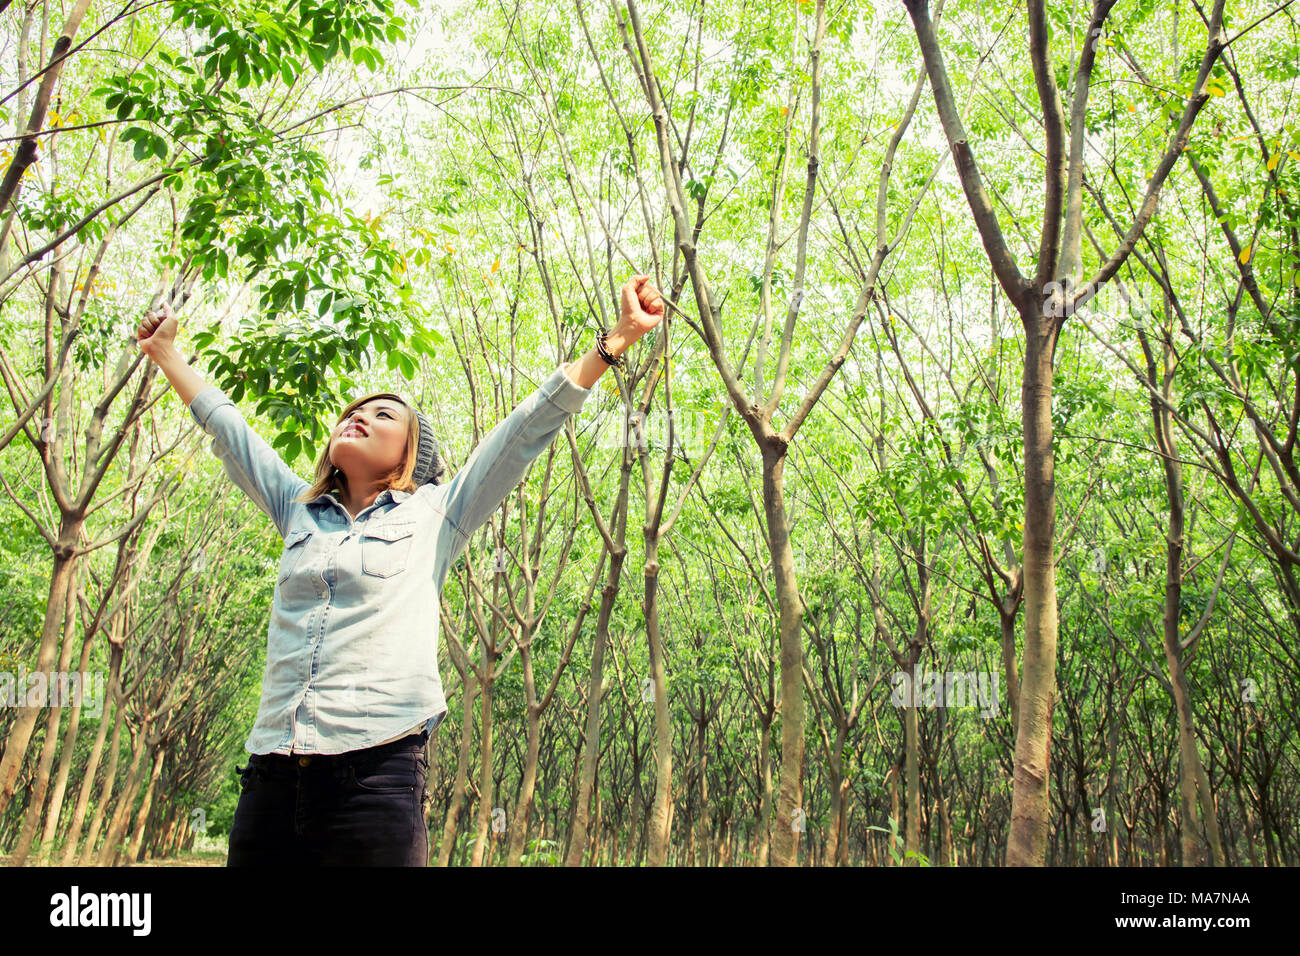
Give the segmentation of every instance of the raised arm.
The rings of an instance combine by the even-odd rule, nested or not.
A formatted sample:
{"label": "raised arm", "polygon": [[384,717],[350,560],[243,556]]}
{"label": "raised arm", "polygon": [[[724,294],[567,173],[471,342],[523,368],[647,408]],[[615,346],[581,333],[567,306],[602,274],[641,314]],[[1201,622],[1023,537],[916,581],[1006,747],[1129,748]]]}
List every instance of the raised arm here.
{"label": "raised arm", "polygon": [[591,389],[579,387],[566,373],[564,366],[560,366],[529,396],[479,442],[465,463],[447,484],[434,489],[434,502],[459,533],[450,557],[453,562],[475,531],[482,526],[524,475],[531,464],[551,443],[569,417],[579,411]]}
{"label": "raised arm", "polygon": [[[594,346],[580,360],[558,367],[538,388],[483,438],[464,465],[446,486],[438,487],[436,500],[461,535],[450,557],[453,562],[475,531],[482,526],[523,476],[532,462],[548,447],[569,417],[579,411],[591,388],[608,366]],[[620,322],[605,338],[605,348],[616,358],[662,319],[664,304],[648,275],[632,276],[622,289]]]}
{"label": "raised arm", "polygon": [[212,449],[231,479],[275,524],[282,537],[286,534],[290,514],[294,507],[294,500],[309,484],[292,472],[270,445],[248,426],[240,411],[220,388],[208,385],[188,364],[174,345],[178,322],[169,307],[164,305],[161,312],[147,314],[137,333],[137,339],[142,351],[156,364],[188,407],[193,419],[213,440]]}

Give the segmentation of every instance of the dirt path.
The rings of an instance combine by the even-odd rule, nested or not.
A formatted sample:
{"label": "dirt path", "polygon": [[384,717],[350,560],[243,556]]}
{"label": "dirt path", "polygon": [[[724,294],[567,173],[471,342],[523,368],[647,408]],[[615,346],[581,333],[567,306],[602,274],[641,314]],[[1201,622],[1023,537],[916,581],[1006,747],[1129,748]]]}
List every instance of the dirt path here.
{"label": "dirt path", "polygon": [[183,854],[177,857],[149,860],[132,865],[138,867],[225,867],[227,857],[223,854],[204,853],[206,854]]}

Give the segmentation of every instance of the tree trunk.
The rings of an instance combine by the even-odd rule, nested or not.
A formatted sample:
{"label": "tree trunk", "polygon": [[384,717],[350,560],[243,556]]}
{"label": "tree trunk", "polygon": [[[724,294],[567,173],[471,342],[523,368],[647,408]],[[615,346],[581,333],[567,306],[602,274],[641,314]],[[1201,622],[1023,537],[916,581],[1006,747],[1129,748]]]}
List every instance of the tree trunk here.
{"label": "tree trunk", "polygon": [[520,652],[524,675],[526,704],[525,713],[527,723],[525,760],[512,827],[507,859],[507,867],[519,867],[525,845],[534,798],[540,750],[540,712],[537,705],[535,679],[531,657],[531,646],[525,646]]}
{"label": "tree trunk", "polygon": [[477,694],[478,679],[471,666],[466,666],[463,690],[463,717],[456,772],[453,785],[451,801],[446,816],[438,853],[438,867],[449,867],[455,846],[460,814],[468,791],[468,765],[470,748],[472,741],[472,719],[474,700]]}
{"label": "tree trunk", "polygon": [[125,723],[126,702],[123,698],[116,701],[116,711],[112,743],[110,747],[109,762],[105,769],[104,779],[92,822],[91,829],[81,853],[80,865],[90,865],[96,856],[96,846],[99,834],[107,819],[117,774],[117,769],[120,756],[122,733]]}
{"label": "tree trunk", "polygon": [[[1178,717],[1180,764],[1180,802],[1182,818],[1182,854],[1184,867],[1201,865],[1198,808],[1198,790],[1205,781],[1201,804],[1213,865],[1224,866],[1223,854],[1213,802],[1197,745],[1190,690],[1184,668],[1182,638],[1180,630],[1185,522],[1185,503],[1182,470],[1170,416],[1165,406],[1152,395],[1150,402],[1155,433],[1164,473],[1169,512],[1169,521],[1166,539],[1166,572],[1163,623],[1163,643],[1169,674],[1169,687]],[[1172,349],[1164,347],[1164,370],[1156,368],[1153,354],[1145,335],[1139,332],[1147,362],[1148,379],[1154,382],[1158,373],[1163,378],[1163,392],[1168,400],[1174,372]]]}
{"label": "tree trunk", "polygon": [[706,866],[710,865],[708,857],[711,842],[710,837],[711,822],[708,803],[709,797],[707,773],[708,769],[707,748],[708,715],[706,702],[701,691],[699,703],[701,718],[698,722],[697,747],[697,763],[699,808],[696,829],[698,830],[697,845],[702,858],[700,864]]}
{"label": "tree trunk", "polygon": [[803,606],[793,568],[793,555],[784,503],[783,471],[788,445],[778,436],[773,436],[763,447],[763,494],[780,617],[781,705],[782,742],[780,780],[775,827],[772,836],[772,865],[793,866],[798,864],[799,832],[796,828],[796,809],[802,821],[805,715],[802,630]]}
{"label": "tree trunk", "polygon": [[111,866],[115,864],[120,851],[117,845],[124,835],[132,806],[139,788],[142,771],[141,764],[146,749],[149,730],[149,720],[144,720],[141,725],[134,740],[132,762],[127,774],[126,781],[114,809],[105,838],[104,843],[99,852],[97,860],[99,866]]}
{"label": "tree trunk", "polygon": [[[63,698],[64,680],[70,667],[76,629],[75,597],[80,577],[81,561],[72,562],[70,581],[65,592],[65,602],[62,615],[64,626],[57,672],[51,676],[47,690],[48,696],[45,736],[31,787],[31,795],[18,839],[9,862],[12,867],[24,865],[41,821],[50,781],[50,775],[59,741],[59,729],[63,708],[67,703]],[[56,826],[58,810],[57,805],[53,809]]]}
{"label": "tree trunk", "polygon": [[137,812],[136,823],[132,839],[127,852],[127,863],[137,863],[157,783],[161,774],[166,754],[166,749],[159,745],[155,754],[149,781],[140,807]]}
{"label": "tree trunk", "polygon": [[754,850],[755,866],[764,868],[768,865],[771,831],[771,816],[773,785],[771,753],[772,734],[770,721],[761,717],[759,762],[761,795],[758,820],[755,831],[755,846]]}
{"label": "tree trunk", "polygon": [[587,718],[584,731],[583,762],[579,777],[575,810],[565,862],[566,867],[580,866],[588,841],[588,809],[592,791],[595,785],[600,745],[600,736],[603,677],[603,659],[608,640],[608,628],[614,603],[618,593],[622,567],[626,556],[626,550],[610,552],[611,562],[601,596],[601,604],[598,614],[587,693]]}
{"label": "tree trunk", "polygon": [[844,823],[843,810],[848,784],[843,772],[842,750],[845,735],[842,726],[837,725],[835,747],[829,758],[827,768],[831,802],[830,811],[830,827],[826,842],[824,866],[837,866],[841,836]]}
{"label": "tree trunk", "polygon": [[[1007,704],[1011,722],[1013,738],[1018,736],[1020,687],[1016,650],[1015,622],[1019,610],[1020,602],[1007,596],[999,608],[1000,630],[1000,642],[1007,693]],[[1010,605],[1009,614],[1007,605]]]}
{"label": "tree trunk", "polygon": [[900,766],[894,766],[890,772],[890,798],[891,818],[893,822],[888,839],[888,846],[890,853],[890,865],[893,865],[898,856],[897,839],[897,831],[900,820],[900,807],[899,786],[900,772],[904,769]]}
{"label": "tree trunk", "polygon": [[672,797],[672,737],[671,714],[666,693],[666,669],[659,620],[657,595],[658,573],[658,527],[651,527],[645,536],[646,548],[644,571],[645,585],[645,610],[651,679],[653,683],[656,738],[655,757],[656,787],[650,814],[650,844],[648,864],[652,866],[666,865],[671,834]]}
{"label": "tree trunk", "polygon": [[[61,528],[54,554],[53,566],[35,671],[45,673],[53,669],[59,648],[59,639],[62,629],[65,609],[74,571],[74,549],[83,523],[79,519],[70,523],[65,520]],[[3,756],[0,760],[0,814],[4,813],[14,794],[19,773],[28,749],[38,717],[45,708],[40,706],[23,706],[4,741]]]}
{"label": "tree trunk", "polygon": [[471,857],[471,868],[483,865],[487,844],[492,834],[491,826],[493,818],[494,783],[492,775],[492,700],[495,660],[485,636],[482,641],[483,658],[481,665],[484,671],[480,676],[480,750],[479,803],[476,818],[477,831]]}
{"label": "tree trunk", "polygon": [[[916,681],[915,660],[911,656],[904,667],[907,678],[907,686],[912,690],[904,707],[906,795],[906,816],[903,866],[918,866],[920,861],[913,855],[921,853],[920,828],[920,795],[918,710],[916,705],[920,691]],[[918,630],[922,625],[918,621]]]}
{"label": "tree trunk", "polygon": [[1052,416],[1053,364],[1058,328],[1045,317],[1028,310],[1022,314],[1026,332],[1022,395],[1025,507],[1023,560],[1025,623],[1023,674],[1015,752],[1012,808],[1006,863],[1011,866],[1045,865],[1050,816],[1049,776],[1058,620],[1054,568],[1055,492]]}
{"label": "tree trunk", "polygon": [[[76,705],[71,712],[68,729],[64,735],[55,782],[46,819],[46,823],[41,839],[39,854],[44,858],[55,838],[65,796],[80,727],[81,707]],[[94,640],[88,636],[83,642],[78,668],[78,674],[87,674]],[[100,712],[100,725],[106,728],[108,700],[107,695],[101,687]],[[97,744],[102,738],[102,733],[97,739]],[[75,842],[76,837],[69,837]]]}

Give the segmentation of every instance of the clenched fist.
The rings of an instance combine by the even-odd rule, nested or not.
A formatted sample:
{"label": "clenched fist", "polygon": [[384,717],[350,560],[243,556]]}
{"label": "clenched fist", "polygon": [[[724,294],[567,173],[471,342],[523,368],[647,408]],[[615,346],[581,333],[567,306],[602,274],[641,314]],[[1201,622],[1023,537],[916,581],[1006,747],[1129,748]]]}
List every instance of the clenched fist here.
{"label": "clenched fist", "polygon": [[147,311],[144,319],[137,331],[137,340],[142,352],[154,360],[163,349],[174,345],[178,324],[170,306],[165,301],[157,312]]}
{"label": "clenched fist", "polygon": [[662,297],[648,275],[633,275],[623,286],[621,296],[621,326],[629,332],[631,338],[637,338],[657,326],[664,317],[665,307]]}

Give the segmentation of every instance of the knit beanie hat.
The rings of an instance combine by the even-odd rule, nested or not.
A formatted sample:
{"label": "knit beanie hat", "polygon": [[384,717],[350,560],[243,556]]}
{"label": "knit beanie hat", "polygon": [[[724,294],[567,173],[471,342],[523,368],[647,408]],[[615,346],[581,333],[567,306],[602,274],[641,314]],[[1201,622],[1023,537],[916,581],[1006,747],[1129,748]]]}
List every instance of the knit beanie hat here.
{"label": "knit beanie hat", "polygon": [[438,445],[434,437],[431,424],[427,416],[412,406],[419,424],[419,434],[416,465],[412,478],[417,487],[427,484],[438,485],[442,480],[445,470],[445,465]]}

